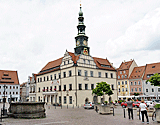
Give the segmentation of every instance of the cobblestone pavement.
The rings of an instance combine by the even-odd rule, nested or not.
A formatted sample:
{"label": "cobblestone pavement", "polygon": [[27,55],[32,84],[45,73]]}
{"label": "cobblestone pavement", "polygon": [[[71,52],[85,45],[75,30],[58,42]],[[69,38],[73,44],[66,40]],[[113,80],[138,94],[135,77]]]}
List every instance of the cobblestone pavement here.
{"label": "cobblestone pavement", "polygon": [[[137,115],[137,110],[134,110],[134,120],[130,120],[129,121],[127,111],[126,114],[126,118],[124,118],[124,111],[121,106],[117,106],[117,108],[115,108],[115,116],[112,115],[114,114],[104,115],[103,115],[96,113],[94,109],[83,109],[81,106],[80,108],[74,107],[76,108],[70,107],[67,110],[66,106],[61,109],[60,107],[56,107],[56,110],[54,106],[50,106],[50,110],[48,106],[46,106],[46,118],[36,119],[21,119],[7,118],[2,120],[4,121],[0,122],[0,123],[4,125],[130,125],[128,124],[135,125],[143,125],[147,123],[145,122],[144,124],[140,121],[138,116]],[[149,116],[150,124],[157,125],[158,125],[158,123],[151,120],[151,116],[150,118]]]}

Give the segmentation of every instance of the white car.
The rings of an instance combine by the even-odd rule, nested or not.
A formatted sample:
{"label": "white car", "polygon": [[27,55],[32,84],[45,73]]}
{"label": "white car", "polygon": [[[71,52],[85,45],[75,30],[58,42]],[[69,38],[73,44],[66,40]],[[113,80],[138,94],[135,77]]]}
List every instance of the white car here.
{"label": "white car", "polygon": [[94,109],[94,103],[90,102],[86,102],[88,103],[84,104],[84,108],[87,109],[91,108]]}

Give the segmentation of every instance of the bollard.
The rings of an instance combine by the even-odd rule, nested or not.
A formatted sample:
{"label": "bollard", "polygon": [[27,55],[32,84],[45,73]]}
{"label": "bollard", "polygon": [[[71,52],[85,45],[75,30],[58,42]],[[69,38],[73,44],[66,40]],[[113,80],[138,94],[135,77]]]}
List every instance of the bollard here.
{"label": "bollard", "polygon": [[114,115],[114,106],[113,108],[113,117]]}
{"label": "bollard", "polygon": [[74,109],[74,104],[73,107]]}
{"label": "bollard", "polygon": [[78,107],[79,109],[79,104]]}
{"label": "bollard", "polygon": [[98,114],[98,110],[96,105],[96,111]]}
{"label": "bollard", "polygon": [[140,113],[141,113],[139,108],[139,120],[141,120]]}
{"label": "bollard", "polygon": [[68,103],[67,105],[67,110],[68,108]]}
{"label": "bollard", "polygon": [[125,107],[124,109],[124,119],[125,117]]}

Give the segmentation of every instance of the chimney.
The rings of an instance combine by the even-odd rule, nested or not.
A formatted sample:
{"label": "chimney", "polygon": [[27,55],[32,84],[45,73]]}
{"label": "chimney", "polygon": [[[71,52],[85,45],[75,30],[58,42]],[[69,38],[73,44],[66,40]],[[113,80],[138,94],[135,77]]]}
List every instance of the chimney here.
{"label": "chimney", "polygon": [[132,62],[132,59],[131,60]]}

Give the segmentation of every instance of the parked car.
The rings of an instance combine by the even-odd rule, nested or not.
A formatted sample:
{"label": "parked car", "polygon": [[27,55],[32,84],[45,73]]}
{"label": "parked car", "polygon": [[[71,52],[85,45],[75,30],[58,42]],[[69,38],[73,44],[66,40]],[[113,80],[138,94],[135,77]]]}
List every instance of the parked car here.
{"label": "parked car", "polygon": [[84,104],[84,108],[87,109],[94,109],[94,103],[90,102],[86,102],[88,103]]}
{"label": "parked car", "polygon": [[139,108],[139,106],[141,102],[139,101],[137,101],[133,103],[133,107]]}
{"label": "parked car", "polygon": [[148,106],[154,102],[151,101],[145,101],[145,102],[147,106],[148,107],[150,107]]}
{"label": "parked car", "polygon": [[124,109],[125,108],[127,107],[127,103],[126,102],[122,102],[121,105]]}
{"label": "parked car", "polygon": [[152,101],[156,104],[160,104],[160,99],[155,99]]}

